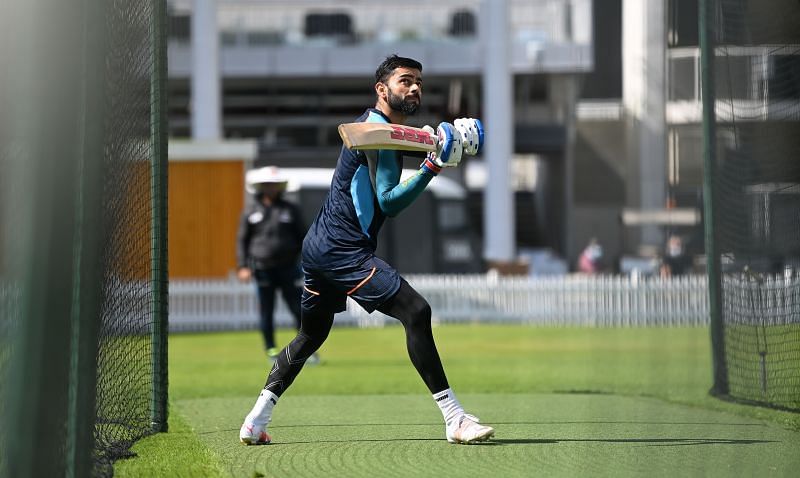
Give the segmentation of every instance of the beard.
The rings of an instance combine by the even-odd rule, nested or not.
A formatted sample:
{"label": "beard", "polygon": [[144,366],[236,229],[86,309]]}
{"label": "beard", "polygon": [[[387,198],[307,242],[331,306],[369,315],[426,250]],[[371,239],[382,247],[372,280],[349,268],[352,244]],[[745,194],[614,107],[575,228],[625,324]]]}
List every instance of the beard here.
{"label": "beard", "polygon": [[394,95],[390,88],[388,90],[388,104],[393,111],[396,111],[409,116],[415,114],[419,106],[420,102],[413,102],[407,101],[403,98],[398,95]]}

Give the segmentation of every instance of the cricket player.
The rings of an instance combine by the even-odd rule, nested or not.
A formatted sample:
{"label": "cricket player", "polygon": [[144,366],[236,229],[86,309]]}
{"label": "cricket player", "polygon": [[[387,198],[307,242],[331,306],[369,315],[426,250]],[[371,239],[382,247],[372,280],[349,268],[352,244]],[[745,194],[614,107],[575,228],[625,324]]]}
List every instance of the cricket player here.
{"label": "cricket player", "polygon": [[[346,300],[349,296],[368,312],[379,311],[400,321],[404,327],[409,357],[442,412],[447,442],[467,444],[486,440],[494,434],[493,428],[481,425],[476,417],[465,412],[448,382],[433,337],[431,326],[431,308],[425,299],[403,279],[393,267],[375,255],[378,233],[387,216],[395,216],[412,203],[443,168],[458,166],[463,152],[476,154],[484,133],[479,121],[463,117],[452,124],[443,122],[436,128],[440,146],[436,153],[429,153],[414,176],[401,183],[402,158],[400,152],[393,150],[357,151],[342,147],[328,196],[304,240],[302,251],[304,286],[301,302],[301,326],[297,335],[279,354],[268,376],[266,384],[240,429],[240,441],[246,444],[266,444],[272,442],[267,430],[274,406],[291,384],[307,360],[325,341],[331,329],[335,314],[346,310]],[[375,76],[376,105],[369,109],[356,121],[402,124],[420,108],[423,88],[422,65],[417,60],[391,55],[378,66]]]}

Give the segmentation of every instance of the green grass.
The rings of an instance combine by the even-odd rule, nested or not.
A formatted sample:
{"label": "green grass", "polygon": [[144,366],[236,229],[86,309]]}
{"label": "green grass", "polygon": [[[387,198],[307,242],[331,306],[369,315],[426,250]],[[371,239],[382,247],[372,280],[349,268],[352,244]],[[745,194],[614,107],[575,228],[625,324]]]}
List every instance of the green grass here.
{"label": "green grass", "polygon": [[[495,447],[452,447],[442,440],[441,417],[408,359],[402,328],[360,329],[336,328],[320,352],[325,363],[306,368],[277,408],[271,429],[277,443],[266,447],[240,447],[236,442],[237,428],[266,380],[267,364],[258,333],[250,332],[170,336],[170,433],[148,437],[133,446],[139,457],[120,461],[114,466],[117,476],[305,476],[317,469],[345,476],[419,475],[419,466],[446,477],[449,463],[470,464],[472,472],[502,470],[501,476],[526,476],[524,463],[534,459],[544,475],[599,474],[642,474],[667,476],[673,459],[686,464],[713,450],[713,461],[700,460],[684,474],[707,474],[704,467],[712,465],[721,473],[734,463],[737,470],[780,473],[793,463],[779,457],[797,455],[785,446],[799,446],[800,417],[795,414],[723,402],[708,396],[711,368],[708,331],[698,328],[604,329],[471,325],[446,325],[434,330],[450,383],[466,406],[499,429]],[[769,465],[768,457],[777,468],[753,468],[755,462]],[[278,337],[284,344],[293,334],[284,330]],[[761,461],[741,449],[754,450]]]}
{"label": "green grass", "polygon": [[251,399],[202,399],[181,401],[181,410],[193,424],[202,441],[217,454],[231,476],[346,476],[350,477],[467,476],[617,476],[790,476],[800,465],[799,434],[733,415],[670,404],[654,399],[608,395],[564,394],[461,394],[462,401],[498,429],[498,437],[487,445],[452,446],[442,439],[441,416],[428,397],[416,395],[355,395],[297,396],[277,410],[271,428],[277,442],[267,447],[243,447],[235,442],[242,411],[250,407]]}
{"label": "green grass", "polygon": [[168,420],[169,432],[153,435],[145,438],[136,443],[133,448],[136,457],[119,461],[114,465],[114,476],[124,478],[190,476],[205,477],[228,476],[210,449],[202,443],[199,437],[179,414],[171,413]]}
{"label": "green grass", "polygon": [[[706,333],[699,329],[552,329],[510,326],[448,326],[435,328],[435,335],[449,378],[459,389],[477,392],[522,392],[572,389],[599,390],[618,393],[676,394],[688,389],[705,391],[709,385],[711,367]],[[320,352],[332,366],[305,370],[293,385],[292,394],[370,394],[427,392],[408,360],[402,327],[388,327],[380,329],[335,329]],[[172,336],[170,346],[170,392],[175,399],[252,395],[256,384],[263,382],[266,373],[259,335],[253,333]],[[488,367],[490,374],[480,373]],[[215,377],[210,383],[204,377]],[[353,375],[365,378],[352,380]]]}

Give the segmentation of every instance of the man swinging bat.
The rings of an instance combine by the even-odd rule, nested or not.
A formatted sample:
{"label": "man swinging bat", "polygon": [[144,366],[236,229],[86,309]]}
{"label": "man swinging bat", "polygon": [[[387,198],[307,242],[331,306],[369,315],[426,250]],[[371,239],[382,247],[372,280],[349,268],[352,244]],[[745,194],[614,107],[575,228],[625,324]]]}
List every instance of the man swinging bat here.
{"label": "man swinging bat", "polygon": [[[388,149],[352,149],[345,145],[341,151],[328,196],[304,239],[302,254],[304,285],[301,303],[301,326],[297,335],[279,354],[267,378],[265,386],[240,428],[240,440],[246,444],[266,444],[272,442],[267,430],[274,406],[296,377],[306,361],[325,341],[331,329],[335,314],[345,310],[348,296],[369,312],[377,310],[400,321],[404,327],[409,357],[443,414],[446,440],[451,443],[473,443],[488,440],[494,433],[493,428],[481,425],[476,417],[465,412],[448,382],[434,340],[431,327],[431,309],[427,301],[403,279],[393,267],[375,255],[378,233],[386,217],[395,216],[412,203],[443,168],[458,166],[462,153],[477,154],[483,142],[483,129],[478,119],[462,118],[452,124],[443,122],[435,129],[428,127],[420,129],[434,139],[435,147],[428,153],[416,174],[401,183],[402,158],[396,147],[380,138],[375,144]],[[421,64],[415,60],[392,55],[377,67],[375,89],[377,100],[374,108],[368,108],[356,123],[402,127],[408,117],[414,114],[421,104],[423,85]],[[408,135],[416,143],[427,142],[427,138],[412,131]]]}

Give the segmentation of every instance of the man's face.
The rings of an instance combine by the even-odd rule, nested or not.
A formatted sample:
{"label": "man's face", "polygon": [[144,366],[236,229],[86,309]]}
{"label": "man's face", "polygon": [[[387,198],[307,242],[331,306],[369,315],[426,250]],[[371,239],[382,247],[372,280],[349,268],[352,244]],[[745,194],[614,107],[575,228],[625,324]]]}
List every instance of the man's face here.
{"label": "man's face", "polygon": [[422,89],[422,81],[421,72],[416,69],[400,67],[396,69],[386,82],[387,90],[387,102],[391,109],[405,115],[414,115],[421,103]]}
{"label": "man's face", "polygon": [[261,191],[264,199],[268,199],[273,201],[279,197],[283,190],[285,186],[281,183],[266,183],[261,186]]}
{"label": "man's face", "polygon": [[683,253],[683,249],[682,240],[678,237],[673,236],[669,238],[668,243],[668,254],[673,257],[679,256]]}

